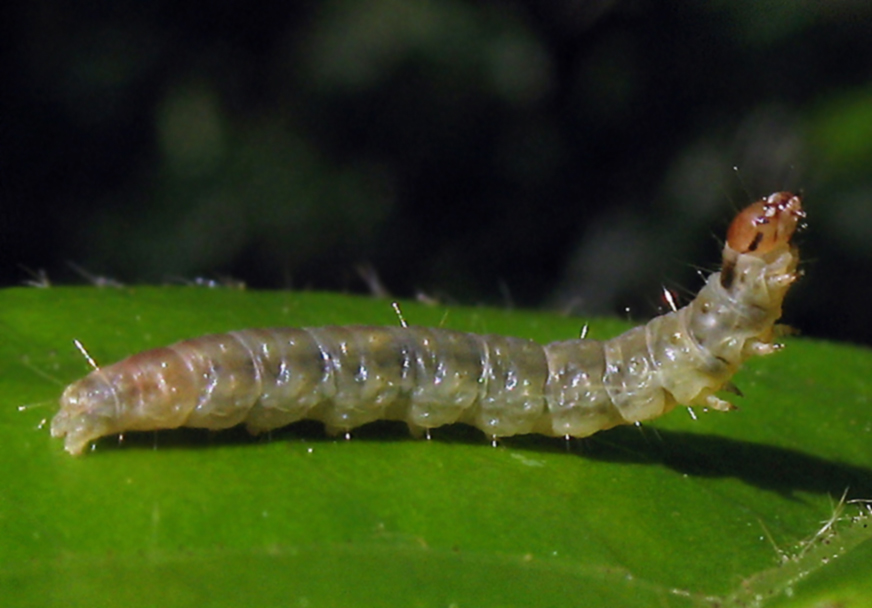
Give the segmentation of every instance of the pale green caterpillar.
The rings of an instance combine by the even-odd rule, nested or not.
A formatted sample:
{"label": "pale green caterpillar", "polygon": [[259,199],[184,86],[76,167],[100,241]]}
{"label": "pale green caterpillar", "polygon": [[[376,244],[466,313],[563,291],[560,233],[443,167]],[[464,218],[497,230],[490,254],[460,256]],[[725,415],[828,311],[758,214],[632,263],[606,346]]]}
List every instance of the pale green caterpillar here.
{"label": "pale green caterpillar", "polygon": [[329,432],[345,432],[368,422],[385,419],[405,421],[415,435],[455,421],[472,424],[492,438],[528,433],[581,437],[619,425],[648,420],[663,415],[679,405],[729,410],[732,406],[714,393],[731,387],[730,379],[746,358],[775,352],[774,329],[786,292],[797,277],[798,252],[789,242],[804,214],[799,196],[779,191],[751,205],[737,216],[729,228],[721,272],[712,274],[693,302],[607,341],[576,339],[541,345],[530,340],[422,327],[345,327],[252,329],[197,338],[138,354],[97,370],[66,388],[51,426],[52,436],[65,438],[66,451],[79,455],[92,440],[115,433],[183,427],[223,429],[243,423],[255,434],[305,419],[322,420]]}

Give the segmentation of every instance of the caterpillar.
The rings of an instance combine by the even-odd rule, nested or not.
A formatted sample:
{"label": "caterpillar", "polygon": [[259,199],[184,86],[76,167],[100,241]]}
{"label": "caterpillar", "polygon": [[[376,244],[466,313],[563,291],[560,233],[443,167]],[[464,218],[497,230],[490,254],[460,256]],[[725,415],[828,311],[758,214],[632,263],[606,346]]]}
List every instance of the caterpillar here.
{"label": "caterpillar", "polygon": [[726,411],[734,407],[715,393],[733,388],[730,379],[748,357],[775,353],[776,321],[781,315],[784,296],[797,277],[798,251],[790,239],[805,215],[798,195],[779,191],[754,203],[739,213],[728,228],[721,271],[711,274],[693,302],[609,340],[573,339],[542,345],[530,340],[422,327],[339,327],[250,329],[196,338],[136,354],[112,365],[99,368],[66,388],[51,424],[52,437],[65,437],[65,450],[77,456],[96,438],[123,432],[188,427],[224,429],[243,423],[256,434],[304,419],[321,420],[329,433],[344,432],[379,419],[405,421],[414,435],[454,422],[471,423],[492,438],[531,433],[582,438],[604,429],[656,418],[680,405]]}

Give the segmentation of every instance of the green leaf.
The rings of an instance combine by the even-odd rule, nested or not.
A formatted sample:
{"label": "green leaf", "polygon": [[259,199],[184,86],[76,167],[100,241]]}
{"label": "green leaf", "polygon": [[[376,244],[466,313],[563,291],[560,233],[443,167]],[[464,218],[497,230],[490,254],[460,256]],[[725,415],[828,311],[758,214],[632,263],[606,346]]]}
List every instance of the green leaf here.
{"label": "green leaf", "polygon": [[[435,430],[432,441],[410,439],[402,424],[378,423],[357,430],[352,441],[326,437],[318,424],[301,423],[256,439],[239,430],[216,433],[187,429],[104,438],[82,457],[70,457],[47,428],[63,386],[89,371],[72,341],[78,339],[98,362],[109,363],[141,350],[202,334],[254,326],[398,323],[387,301],[316,293],[257,292],[198,288],[51,288],[0,290],[0,395],[0,451],[4,482],[0,502],[0,586],[5,605],[172,606],[690,606],[849,605],[872,602],[872,534],[863,502],[837,506],[846,489],[848,499],[872,499],[872,418],[869,414],[872,352],[849,346],[793,338],[779,355],[751,361],[735,380],[746,395],[736,413],[700,413],[695,421],[682,409],[641,428],[623,427],[574,441],[536,436],[509,438],[494,449],[479,431],[459,425]],[[528,337],[543,342],[577,336],[582,321],[547,314],[402,303],[409,323]],[[592,338],[608,338],[626,326],[614,321],[591,322]]]}

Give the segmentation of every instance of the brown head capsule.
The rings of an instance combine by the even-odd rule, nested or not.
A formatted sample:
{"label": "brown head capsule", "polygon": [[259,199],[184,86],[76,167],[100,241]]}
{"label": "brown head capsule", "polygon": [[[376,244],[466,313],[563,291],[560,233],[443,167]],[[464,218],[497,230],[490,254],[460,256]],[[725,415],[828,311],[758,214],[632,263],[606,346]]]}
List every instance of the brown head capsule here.
{"label": "brown head capsule", "polygon": [[730,225],[727,235],[727,245],[738,253],[746,253],[763,255],[788,244],[800,221],[806,215],[802,209],[800,197],[788,192],[778,192],[757,201],[740,212]]}
{"label": "brown head capsule", "polygon": [[790,248],[790,240],[806,213],[802,209],[800,196],[787,192],[777,192],[759,200],[747,207],[738,214],[729,226],[726,244],[723,254],[723,265],[721,273],[721,284],[726,288],[730,288],[735,277],[735,266],[740,254],[769,259]]}

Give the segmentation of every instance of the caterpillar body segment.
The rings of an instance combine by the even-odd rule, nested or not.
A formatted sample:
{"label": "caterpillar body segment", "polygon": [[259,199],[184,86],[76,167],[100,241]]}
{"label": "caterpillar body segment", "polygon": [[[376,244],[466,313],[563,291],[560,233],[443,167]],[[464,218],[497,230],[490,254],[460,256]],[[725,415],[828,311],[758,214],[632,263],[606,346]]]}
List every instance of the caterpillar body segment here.
{"label": "caterpillar body segment", "polygon": [[94,372],[67,387],[51,426],[54,437],[65,437],[66,450],[77,455],[95,438],[125,431],[188,427],[223,429],[243,423],[255,434],[305,419],[321,420],[329,432],[343,432],[379,419],[405,421],[415,434],[453,422],[471,423],[492,438],[527,433],[581,437],[622,424],[648,420],[667,413],[677,405],[732,409],[716,392],[731,388],[730,378],[748,357],[774,352],[774,327],[786,292],[795,280],[798,253],[789,240],[804,215],[799,197],[782,191],[760,200],[740,213],[729,228],[722,271],[711,275],[693,302],[607,341],[576,339],[543,345],[524,339],[421,327],[340,327],[252,329],[201,337],[137,354]]}

